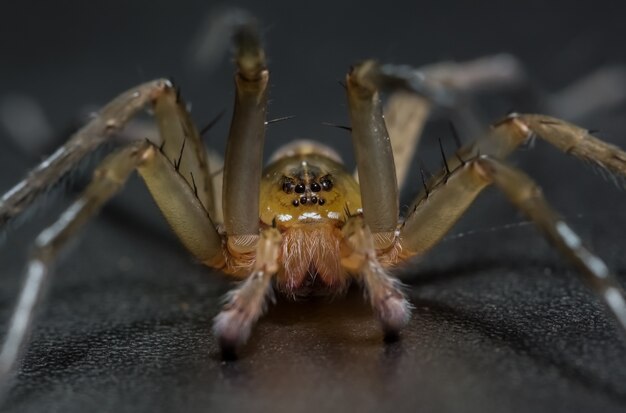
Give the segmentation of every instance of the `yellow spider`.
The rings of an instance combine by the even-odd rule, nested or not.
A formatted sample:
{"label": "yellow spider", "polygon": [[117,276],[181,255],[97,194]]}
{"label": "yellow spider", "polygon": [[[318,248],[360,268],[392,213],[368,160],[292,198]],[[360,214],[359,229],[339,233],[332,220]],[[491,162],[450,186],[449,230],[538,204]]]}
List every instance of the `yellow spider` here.
{"label": "yellow spider", "polygon": [[[626,326],[626,302],[621,288],[603,261],[587,249],[569,226],[548,206],[536,184],[528,176],[503,161],[514,149],[538,135],[563,151],[618,176],[626,175],[626,152],[599,140],[583,129],[563,121],[541,115],[512,114],[494,124],[486,135],[459,149],[439,174],[424,182],[424,188],[405,217],[400,218],[398,188],[403,185],[420,129],[433,105],[445,103],[466,68],[435,67],[426,72],[368,61],[355,65],[346,76],[346,88],[358,174],[349,172],[333,149],[307,141],[294,142],[278,150],[264,169],[262,163],[269,76],[264,52],[252,21],[236,26],[236,100],[223,167],[223,182],[218,182],[211,176],[205,148],[176,89],[170,81],[161,79],[135,87],[114,99],[93,119],[0,199],[0,223],[5,223],[23,211],[43,191],[124,126],[135,114],[151,104],[161,138],[131,143],[109,155],[96,170],[91,184],[57,221],[38,236],[26,270],[25,281],[0,356],[0,380],[12,370],[25,343],[42,287],[61,248],[123,185],[136,169],[171,227],[187,249],[202,263],[243,280],[229,295],[222,311],[215,318],[213,330],[223,349],[229,352],[244,343],[274,290],[293,297],[315,291],[342,293],[354,279],[362,284],[387,337],[394,337],[409,321],[411,307],[396,279],[387,270],[413,256],[422,255],[439,242],[485,187],[493,184],[540,228],[549,241],[576,266],[625,330]],[[385,119],[379,94],[384,89],[391,92]]]}

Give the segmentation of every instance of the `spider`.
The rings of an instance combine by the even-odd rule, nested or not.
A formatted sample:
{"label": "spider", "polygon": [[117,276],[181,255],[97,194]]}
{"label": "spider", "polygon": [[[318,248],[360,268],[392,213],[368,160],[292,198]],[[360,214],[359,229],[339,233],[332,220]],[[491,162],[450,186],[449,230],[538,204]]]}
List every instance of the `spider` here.
{"label": "spider", "polygon": [[[166,79],[149,82],[122,93],[0,200],[0,223],[6,223],[27,208],[37,196],[113,135],[145,107],[152,105],[161,139],[132,142],[113,152],[96,168],[92,182],[54,224],[39,234],[26,269],[24,282],[0,357],[0,380],[10,373],[23,349],[44,282],[49,278],[53,263],[66,242],[116,193],[135,170],[139,173],[170,226],[187,249],[203,264],[219,269],[243,282],[227,296],[223,309],[215,318],[213,331],[226,354],[244,344],[275,290],[291,298],[314,291],[341,294],[354,279],[361,283],[388,339],[396,337],[409,320],[411,307],[397,279],[388,270],[414,256],[423,255],[443,238],[483,189],[492,184],[535,223],[554,246],[577,267],[619,323],[626,330],[626,303],[622,289],[603,261],[587,249],[570,227],[549,207],[536,184],[527,175],[504,162],[507,155],[537,135],[567,153],[618,176],[626,175],[626,152],[594,137],[586,130],[550,116],[511,114],[494,124],[485,135],[459,149],[453,158],[445,158],[443,171],[423,181],[424,188],[404,218],[399,218],[398,188],[406,181],[408,166],[423,122],[434,105],[447,105],[469,67],[434,67],[426,71],[368,61],[353,66],[345,80],[358,174],[347,171],[335,150],[309,141],[294,142],[277,151],[264,169],[262,163],[269,75],[264,51],[253,21],[239,24],[235,30],[236,100],[223,167],[223,188],[211,178],[204,146],[176,87]],[[385,118],[379,93],[391,91]]]}

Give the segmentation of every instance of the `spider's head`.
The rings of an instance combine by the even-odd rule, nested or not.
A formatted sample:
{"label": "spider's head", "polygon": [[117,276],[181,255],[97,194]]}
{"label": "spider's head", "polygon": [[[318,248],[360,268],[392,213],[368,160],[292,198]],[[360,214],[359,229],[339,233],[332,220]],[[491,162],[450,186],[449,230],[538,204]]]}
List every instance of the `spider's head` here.
{"label": "spider's head", "polygon": [[331,148],[305,141],[281,149],[272,159],[270,165],[265,169],[261,185],[261,198],[260,208],[261,220],[266,223],[271,223],[274,218],[284,226],[306,222],[329,220],[345,220],[346,209],[352,213],[361,209],[360,194],[358,185],[350,174],[346,171],[337,154]]}

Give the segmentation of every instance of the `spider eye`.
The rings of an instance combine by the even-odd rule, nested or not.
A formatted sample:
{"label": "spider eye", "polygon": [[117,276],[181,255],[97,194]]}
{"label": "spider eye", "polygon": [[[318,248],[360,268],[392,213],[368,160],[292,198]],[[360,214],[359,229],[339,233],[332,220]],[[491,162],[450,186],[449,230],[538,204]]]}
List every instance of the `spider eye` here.
{"label": "spider eye", "polygon": [[295,192],[298,193],[304,193],[305,191],[305,185],[301,183],[300,183],[295,186]]}
{"label": "spider eye", "polygon": [[332,189],[333,185],[332,181],[327,177],[324,177],[320,180],[321,186],[325,191],[329,191]]}
{"label": "spider eye", "polygon": [[311,191],[315,192],[319,192],[321,189],[320,183],[314,182],[309,186],[311,187]]}
{"label": "spider eye", "polygon": [[282,188],[285,193],[290,193],[293,189],[294,185],[292,181],[288,180],[285,180],[283,183]]}

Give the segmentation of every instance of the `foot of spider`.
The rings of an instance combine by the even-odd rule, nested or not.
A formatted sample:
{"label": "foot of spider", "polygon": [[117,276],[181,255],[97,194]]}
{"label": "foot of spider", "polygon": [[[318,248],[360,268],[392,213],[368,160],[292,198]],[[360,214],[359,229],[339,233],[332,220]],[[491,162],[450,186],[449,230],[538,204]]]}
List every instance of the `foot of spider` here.
{"label": "foot of spider", "polygon": [[228,305],[214,318],[213,332],[218,341],[223,357],[227,359],[235,358],[236,350],[246,342],[250,335],[252,326],[255,320],[250,317],[250,314],[245,311],[245,309],[235,305]]}
{"label": "foot of spider", "polygon": [[399,337],[399,333],[409,322],[411,314],[411,306],[400,290],[389,290],[382,296],[372,300],[373,307],[377,314],[382,326],[385,341],[396,341]]}

